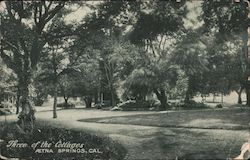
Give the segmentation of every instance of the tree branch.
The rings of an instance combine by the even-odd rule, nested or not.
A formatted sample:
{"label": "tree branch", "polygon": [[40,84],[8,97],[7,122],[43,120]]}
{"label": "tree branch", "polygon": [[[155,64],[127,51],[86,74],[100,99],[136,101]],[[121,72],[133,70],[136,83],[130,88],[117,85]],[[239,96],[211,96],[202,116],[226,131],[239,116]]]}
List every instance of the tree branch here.
{"label": "tree branch", "polygon": [[27,47],[23,39],[24,38],[19,37],[20,41],[19,39],[20,43],[20,44],[25,53],[28,54],[29,52]]}
{"label": "tree branch", "polygon": [[9,1],[7,1],[5,2],[7,10],[7,11],[10,16],[12,20],[16,20],[14,16],[11,11],[11,5]]}
{"label": "tree branch", "polygon": [[14,45],[11,43],[7,41],[4,41],[4,43],[6,43],[10,48],[14,49],[16,53],[19,53],[19,49]]}
{"label": "tree branch", "polygon": [[45,23],[49,22],[56,14],[57,13],[64,7],[65,2],[61,1],[63,2],[61,2],[52,10],[47,12],[46,16],[48,17],[46,18],[45,19]]}
{"label": "tree branch", "polygon": [[34,10],[34,20],[36,27],[38,25],[37,16],[37,7],[35,7]]}
{"label": "tree branch", "polygon": [[5,53],[4,52],[2,48],[1,50],[1,57],[4,61],[7,66],[12,69],[15,70],[15,63],[14,63],[12,58]]}

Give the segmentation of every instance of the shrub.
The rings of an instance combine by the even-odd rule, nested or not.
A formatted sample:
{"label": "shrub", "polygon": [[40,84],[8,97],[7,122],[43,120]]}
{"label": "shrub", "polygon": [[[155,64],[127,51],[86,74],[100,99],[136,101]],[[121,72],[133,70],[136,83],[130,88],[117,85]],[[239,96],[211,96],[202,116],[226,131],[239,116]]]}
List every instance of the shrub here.
{"label": "shrub", "polygon": [[59,103],[58,102],[57,107],[62,108],[68,109],[69,108],[75,108],[75,104],[68,102],[67,105],[64,101],[63,103]]}
{"label": "shrub", "polygon": [[123,102],[117,105],[119,108],[123,108],[121,109],[127,111],[138,110],[148,110],[153,107],[154,107],[155,103],[156,102],[152,100],[148,101],[139,101],[130,100]]}
{"label": "shrub", "polygon": [[179,106],[176,106],[182,108],[186,109],[184,108],[189,109],[193,109],[191,108],[197,109],[204,108],[208,108],[208,105],[205,104],[201,102],[196,102],[192,100],[191,100],[187,102],[185,102],[184,104],[180,104]]}
{"label": "shrub", "polygon": [[0,108],[0,115],[7,115],[13,113],[7,108]]}
{"label": "shrub", "polygon": [[214,107],[217,108],[223,108],[222,104],[218,104]]}
{"label": "shrub", "polygon": [[0,106],[2,106],[0,108],[14,108],[14,105],[12,103],[8,102],[1,102]]}
{"label": "shrub", "polygon": [[98,108],[99,109],[103,108],[104,107],[110,107],[111,106],[111,102],[108,100],[103,100],[102,104],[101,102],[95,104],[94,107]]}
{"label": "shrub", "polygon": [[33,98],[33,103],[34,101],[35,106],[42,106],[43,102],[44,104],[45,99],[41,98]]}
{"label": "shrub", "polygon": [[1,102],[0,105],[0,115],[4,115],[13,113],[15,111],[15,107],[14,104],[13,104],[9,102]]}

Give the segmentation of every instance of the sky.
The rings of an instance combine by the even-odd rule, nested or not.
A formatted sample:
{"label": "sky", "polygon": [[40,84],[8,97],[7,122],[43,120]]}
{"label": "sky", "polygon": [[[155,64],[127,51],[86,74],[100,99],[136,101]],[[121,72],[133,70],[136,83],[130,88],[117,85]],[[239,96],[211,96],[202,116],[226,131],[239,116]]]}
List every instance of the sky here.
{"label": "sky", "polygon": [[5,5],[4,1],[0,1],[0,12],[1,14],[4,10],[5,9]]}
{"label": "sky", "polygon": [[203,22],[198,20],[198,16],[201,15],[202,10],[201,7],[201,1],[189,1],[188,3],[187,1],[187,5],[188,11],[189,11],[187,15],[187,19],[183,21],[185,22],[184,23],[185,27],[190,28],[196,29],[197,28],[201,26],[202,26]]}
{"label": "sky", "polygon": [[[65,17],[65,21],[69,23],[72,22],[76,21],[77,22],[81,21],[86,15],[94,11],[90,9],[90,8],[86,6],[80,7],[76,7],[75,5],[75,8],[73,8],[74,11]],[[100,1],[87,1],[86,3],[90,5],[94,5],[94,6],[99,4],[102,2]]]}

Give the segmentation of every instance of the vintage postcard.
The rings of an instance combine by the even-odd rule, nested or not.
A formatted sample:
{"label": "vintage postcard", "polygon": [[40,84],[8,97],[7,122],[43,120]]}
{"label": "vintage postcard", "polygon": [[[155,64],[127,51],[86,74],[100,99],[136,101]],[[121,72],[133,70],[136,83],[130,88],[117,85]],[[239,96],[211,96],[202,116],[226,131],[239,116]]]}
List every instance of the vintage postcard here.
{"label": "vintage postcard", "polygon": [[245,160],[250,159],[250,62],[249,44],[250,30],[249,26],[250,12],[250,5],[248,0],[142,0],[120,1],[105,0],[81,1],[49,1],[45,0],[25,1],[7,1],[0,1],[0,51],[0,160],[7,160],[188,160],[209,160],[213,159],[226,160]]}

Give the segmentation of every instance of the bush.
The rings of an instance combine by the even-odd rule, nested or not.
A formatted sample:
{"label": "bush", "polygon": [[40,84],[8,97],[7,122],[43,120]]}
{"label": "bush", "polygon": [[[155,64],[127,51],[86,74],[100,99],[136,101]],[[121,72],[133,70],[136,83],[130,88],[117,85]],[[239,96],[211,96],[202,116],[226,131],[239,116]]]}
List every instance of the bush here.
{"label": "bush", "polygon": [[7,115],[13,113],[7,108],[0,108],[0,115]]}
{"label": "bush", "polygon": [[1,111],[0,109],[0,115],[4,115],[13,113],[15,111],[15,107],[14,104],[13,104],[9,102],[2,102],[0,103],[0,107]]}
{"label": "bush", "polygon": [[172,108],[176,108],[187,109],[195,109],[208,108],[209,106],[201,102],[195,102],[194,100],[190,100],[190,101],[183,103],[178,103],[171,105]]}
{"label": "bush", "polygon": [[102,104],[100,103],[96,103],[98,104],[94,104],[94,107],[98,108],[96,109],[101,109],[103,106],[103,102]]}
{"label": "bush", "polygon": [[214,107],[217,108],[223,108],[222,104],[218,104]]}
{"label": "bush", "polygon": [[[30,160],[52,160],[50,159],[60,160],[85,159],[83,160],[102,159],[106,159],[119,160],[124,158],[126,154],[126,150],[121,144],[117,143],[109,138],[102,136],[98,136],[95,134],[70,130],[56,128],[42,127],[35,127],[33,133],[29,135],[22,134],[15,125],[14,123],[5,125],[0,124],[0,139],[4,140],[4,144],[1,147],[1,154],[7,157],[13,157]],[[64,142],[77,143],[84,143],[84,148],[87,152],[91,148],[97,148],[103,153],[57,153],[58,148],[54,146],[56,142],[60,141]],[[55,153],[47,153],[45,154],[37,153],[30,147],[30,145],[39,141],[47,141],[48,143],[52,143],[52,147],[50,147]],[[29,147],[22,148],[6,147],[7,143],[11,140],[17,140],[20,142],[27,143]]]}
{"label": "bush", "polygon": [[37,106],[42,106],[42,105],[47,99],[48,98],[46,93],[40,92],[43,90],[36,90],[37,94],[36,92],[36,96],[33,96],[32,99],[36,107]]}
{"label": "bush", "polygon": [[117,107],[121,108],[121,109],[126,111],[139,110],[148,110],[153,107],[154,107],[155,103],[156,102],[152,100],[150,101],[139,101],[129,100],[118,104]]}
{"label": "bush", "polygon": [[14,105],[12,103],[8,102],[1,102],[0,107],[1,108],[14,108]]}
{"label": "bush", "polygon": [[67,105],[64,101],[64,103],[59,103],[58,102],[57,107],[62,108],[68,109],[71,108],[75,108],[75,104],[68,102]]}
{"label": "bush", "polygon": [[41,98],[33,98],[33,103],[34,101],[35,106],[42,106],[43,102],[44,104],[45,99]]}
{"label": "bush", "polygon": [[99,109],[106,107],[110,107],[111,106],[111,102],[109,100],[105,100],[101,103],[102,102],[94,104],[94,108],[95,106],[98,110]]}

